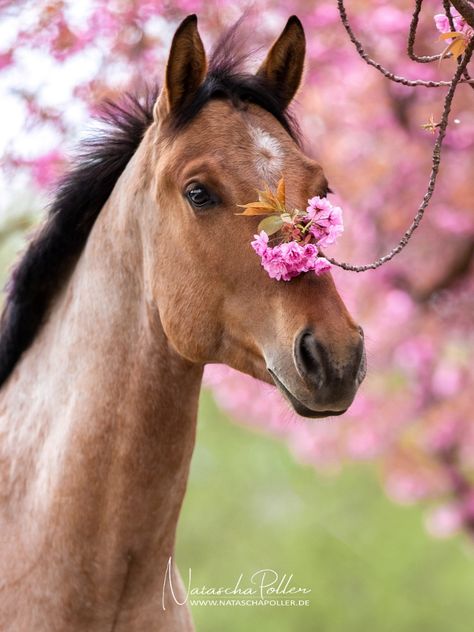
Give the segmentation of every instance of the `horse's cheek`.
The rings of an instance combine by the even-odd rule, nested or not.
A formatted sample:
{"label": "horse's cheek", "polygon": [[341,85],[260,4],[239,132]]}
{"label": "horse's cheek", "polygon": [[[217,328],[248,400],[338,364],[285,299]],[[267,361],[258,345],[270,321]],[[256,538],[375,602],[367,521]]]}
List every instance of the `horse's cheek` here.
{"label": "horse's cheek", "polygon": [[201,363],[210,362],[215,358],[218,345],[221,338],[219,312],[219,306],[203,289],[200,285],[196,287],[191,278],[186,287],[174,285],[170,288],[164,300],[158,300],[158,308],[163,329],[167,338],[180,355],[193,362]]}

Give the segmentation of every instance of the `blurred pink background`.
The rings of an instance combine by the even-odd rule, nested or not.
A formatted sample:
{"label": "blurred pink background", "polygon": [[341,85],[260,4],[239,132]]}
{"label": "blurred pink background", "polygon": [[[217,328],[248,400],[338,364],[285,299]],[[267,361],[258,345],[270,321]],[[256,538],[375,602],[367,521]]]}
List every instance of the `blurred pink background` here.
{"label": "blurred pink background", "polygon": [[[379,464],[382,483],[390,497],[401,503],[426,502],[428,530],[439,537],[461,529],[474,536],[474,436],[473,411],[474,373],[472,369],[474,296],[473,267],[474,243],[474,114],[472,89],[465,85],[459,87],[445,144],[438,187],[422,225],[401,255],[381,269],[360,274],[334,269],[334,276],[346,303],[366,330],[369,373],[353,406],[343,418],[309,423],[295,417],[274,389],[223,367],[209,367],[206,379],[220,405],[243,423],[276,435],[287,443],[297,458],[323,471],[337,472],[345,461],[374,460]],[[85,1],[80,3],[52,0],[48,2],[0,2],[0,96],[4,113],[0,126],[0,144],[3,156],[0,184],[5,192],[0,209],[3,218],[8,217],[25,188],[34,183],[36,209],[46,201],[48,190],[67,164],[67,155],[104,97],[116,97],[125,89],[137,89],[160,78],[174,29],[185,15],[195,11],[207,46],[249,6],[243,2],[180,0],[171,3],[148,0]],[[390,82],[360,59],[341,25],[335,2],[321,2],[260,0],[248,11],[249,46],[267,46],[283,27],[289,15],[296,12],[305,26],[308,43],[306,80],[293,108],[301,123],[308,152],[321,161],[335,195],[330,199],[344,208],[346,232],[327,254],[345,262],[366,263],[390,250],[408,226],[423,197],[430,172],[433,135],[421,127],[432,116],[439,121],[446,89],[408,88]],[[413,78],[450,80],[455,68],[455,61],[420,65],[408,60],[405,50],[412,2],[399,0],[392,2],[352,0],[347,8],[354,29],[372,56],[398,74]],[[425,2],[416,46],[419,54],[437,54],[446,46],[439,39],[433,16],[443,11],[441,2]]]}

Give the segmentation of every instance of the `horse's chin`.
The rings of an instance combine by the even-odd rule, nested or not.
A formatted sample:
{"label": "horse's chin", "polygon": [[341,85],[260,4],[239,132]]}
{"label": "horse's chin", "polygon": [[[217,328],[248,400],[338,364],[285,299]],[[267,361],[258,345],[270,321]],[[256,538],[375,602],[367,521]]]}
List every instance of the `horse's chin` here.
{"label": "horse's chin", "polygon": [[291,405],[295,412],[302,417],[313,418],[322,418],[342,415],[347,411],[347,407],[341,410],[322,410],[310,408],[294,396],[288,389],[279,379],[272,370],[268,369],[269,374],[270,374],[275,385]]}

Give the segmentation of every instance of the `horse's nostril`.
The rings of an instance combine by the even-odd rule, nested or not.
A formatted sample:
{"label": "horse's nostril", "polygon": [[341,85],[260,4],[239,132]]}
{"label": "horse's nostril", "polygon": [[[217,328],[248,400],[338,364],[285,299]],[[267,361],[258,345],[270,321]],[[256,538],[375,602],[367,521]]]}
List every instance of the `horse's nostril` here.
{"label": "horse's nostril", "polygon": [[320,388],[324,386],[333,389],[339,389],[353,383],[360,368],[364,355],[364,341],[363,332],[360,327],[360,336],[346,351],[346,356],[342,361],[333,357],[328,349],[316,337],[309,329],[302,330],[295,341],[294,352],[294,361],[299,374],[305,380]]}
{"label": "horse's nostril", "polygon": [[314,401],[316,406],[325,410],[345,410],[352,402],[358,386],[362,380],[365,372],[364,345],[362,334],[354,337],[355,331],[353,327],[347,333],[347,340],[344,348],[339,340],[339,349],[334,342],[325,344],[317,338],[309,328],[301,331],[295,339],[293,354],[293,358],[296,369],[307,390]]}
{"label": "horse's nostril", "polygon": [[296,365],[302,377],[310,378],[312,381],[322,383],[323,379],[323,360],[321,356],[321,351],[320,346],[312,333],[308,331],[303,331],[298,337],[295,342],[295,355]]}

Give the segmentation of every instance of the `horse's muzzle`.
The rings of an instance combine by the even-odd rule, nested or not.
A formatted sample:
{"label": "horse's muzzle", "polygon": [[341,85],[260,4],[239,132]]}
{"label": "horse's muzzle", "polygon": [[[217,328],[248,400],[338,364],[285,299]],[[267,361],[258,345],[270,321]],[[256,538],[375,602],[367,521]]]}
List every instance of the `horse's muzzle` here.
{"label": "horse's muzzle", "polygon": [[295,340],[293,352],[293,361],[302,384],[296,393],[282,382],[282,378],[269,368],[273,380],[279,389],[289,401],[297,413],[303,416],[316,418],[343,414],[350,406],[360,384],[366,375],[366,357],[364,347],[363,331],[360,327],[356,336],[346,348],[343,361],[340,353],[337,358],[309,329],[302,330]]}

